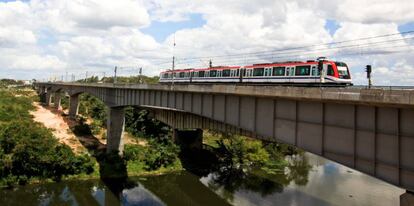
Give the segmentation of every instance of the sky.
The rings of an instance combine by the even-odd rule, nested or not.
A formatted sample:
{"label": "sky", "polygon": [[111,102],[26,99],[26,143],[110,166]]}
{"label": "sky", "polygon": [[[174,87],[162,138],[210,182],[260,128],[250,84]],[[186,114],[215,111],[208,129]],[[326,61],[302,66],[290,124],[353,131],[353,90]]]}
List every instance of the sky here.
{"label": "sky", "polygon": [[160,71],[171,68],[172,56],[176,56],[176,68],[190,68],[207,67],[210,60],[216,65],[246,65],[256,63],[315,59],[320,56],[347,63],[350,69],[355,84],[366,84],[365,65],[373,65],[373,83],[377,85],[414,85],[414,3],[410,0],[230,0],[116,0],[46,0],[8,1],[0,0],[0,78],[51,80],[70,80],[73,76],[77,79],[92,75],[111,76],[116,65],[118,69],[118,75],[132,75],[137,73],[140,66],[145,75],[158,75]]}

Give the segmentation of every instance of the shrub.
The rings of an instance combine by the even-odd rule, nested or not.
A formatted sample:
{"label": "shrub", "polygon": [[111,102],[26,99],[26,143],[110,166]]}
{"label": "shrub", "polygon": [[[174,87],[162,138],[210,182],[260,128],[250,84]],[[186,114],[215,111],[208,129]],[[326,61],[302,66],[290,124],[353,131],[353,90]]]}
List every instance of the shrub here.
{"label": "shrub", "polygon": [[142,146],[129,144],[126,144],[125,146],[123,155],[126,161],[140,161],[144,160],[145,155],[146,151],[146,148]]}
{"label": "shrub", "polygon": [[146,150],[144,161],[146,170],[155,170],[161,167],[165,167],[170,165],[172,164],[177,160],[179,151],[179,147],[172,142],[171,140],[167,139],[153,139],[149,140],[149,146],[147,152]]}
{"label": "shrub", "polygon": [[90,126],[86,124],[82,123],[78,125],[75,125],[72,129],[73,133],[78,136],[83,136],[92,135],[92,132]]}
{"label": "shrub", "polygon": [[31,177],[50,178],[58,182],[63,176],[77,174],[84,172],[90,174],[93,170],[93,163],[90,157],[86,156],[76,156],[68,146],[59,144],[52,134],[49,130],[35,123],[28,121],[13,121],[6,124],[0,130],[0,141],[1,155],[0,153],[1,178],[5,178],[4,184],[8,185],[17,183],[22,184],[26,183]]}

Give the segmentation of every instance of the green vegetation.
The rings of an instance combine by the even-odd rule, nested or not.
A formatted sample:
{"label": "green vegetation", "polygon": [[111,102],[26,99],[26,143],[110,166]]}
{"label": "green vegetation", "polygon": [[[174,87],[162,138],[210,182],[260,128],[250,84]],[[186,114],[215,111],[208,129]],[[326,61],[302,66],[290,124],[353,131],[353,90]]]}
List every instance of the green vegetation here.
{"label": "green vegetation", "polygon": [[20,80],[6,79],[0,79],[0,88],[5,88],[11,85],[23,85],[24,83],[24,82]]}
{"label": "green vegetation", "polygon": [[288,156],[297,155],[303,153],[302,151],[289,145],[269,142],[264,142],[259,140],[237,135],[227,134],[219,134],[211,132],[204,136],[204,140],[211,149],[217,156],[220,164],[230,169],[240,170],[252,172],[255,171],[260,171],[269,174],[283,173],[287,167],[291,166],[290,162],[287,159]]}
{"label": "green vegetation", "polygon": [[84,173],[89,174],[93,172],[94,164],[93,160],[87,154],[81,155],[75,155],[68,146],[60,144],[53,136],[51,132],[40,124],[33,121],[29,113],[33,108],[32,103],[33,99],[25,96],[19,96],[10,90],[0,90],[0,186],[11,186],[17,183],[24,184],[33,179],[51,179],[58,181],[65,176]]}
{"label": "green vegetation", "polygon": [[[100,163],[100,172],[113,176],[120,172],[125,165],[127,166],[128,175],[155,174],[180,170],[182,169],[178,157],[179,151],[179,147],[174,144],[169,137],[171,131],[170,127],[152,118],[149,112],[138,107],[125,107],[125,128],[127,132],[140,141],[146,143],[145,146],[126,144],[124,151],[124,157],[120,159],[115,154],[111,155],[107,155],[99,152],[93,151],[94,155]],[[106,127],[107,111],[106,107],[101,100],[88,94],[81,94],[79,112],[84,117],[79,119],[80,123],[71,129],[77,136],[94,135],[98,134],[103,127]],[[92,120],[88,126],[84,118],[88,118]],[[116,166],[110,166],[113,162]]]}

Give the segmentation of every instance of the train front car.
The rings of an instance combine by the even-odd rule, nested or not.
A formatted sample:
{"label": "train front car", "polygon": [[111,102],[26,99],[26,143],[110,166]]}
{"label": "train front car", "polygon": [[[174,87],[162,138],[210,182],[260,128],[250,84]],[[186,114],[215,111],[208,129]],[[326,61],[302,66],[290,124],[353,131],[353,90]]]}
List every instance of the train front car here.
{"label": "train front car", "polygon": [[322,61],[323,65],[323,72],[322,76],[323,80],[320,81],[325,84],[336,85],[348,86],[353,85],[351,75],[348,67],[345,63],[341,62],[329,61]]}

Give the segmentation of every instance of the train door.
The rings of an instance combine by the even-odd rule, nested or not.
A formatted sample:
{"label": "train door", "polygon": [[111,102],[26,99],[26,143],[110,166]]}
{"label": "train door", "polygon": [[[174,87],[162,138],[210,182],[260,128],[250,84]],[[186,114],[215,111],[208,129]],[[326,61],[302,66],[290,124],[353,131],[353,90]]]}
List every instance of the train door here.
{"label": "train door", "polygon": [[242,83],[243,81],[243,76],[245,76],[245,72],[246,72],[245,68],[240,68],[239,71],[239,82]]}
{"label": "train door", "polygon": [[310,81],[315,83],[319,81],[317,77],[320,75],[319,72],[319,71],[316,65],[312,65],[311,68],[311,73],[312,81]]}
{"label": "train door", "polygon": [[286,67],[286,74],[287,78],[286,82],[294,82],[294,77],[293,79],[295,72],[294,67]]}

